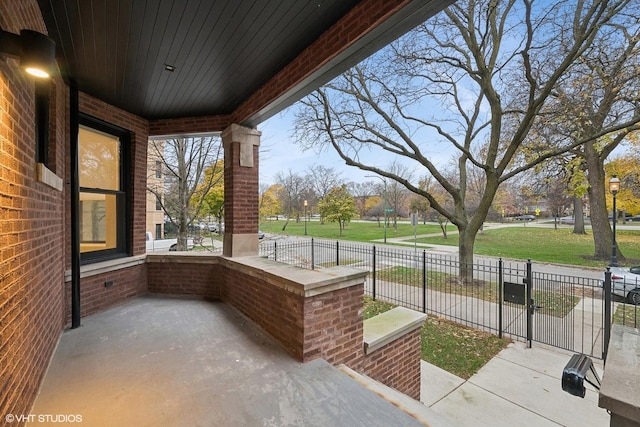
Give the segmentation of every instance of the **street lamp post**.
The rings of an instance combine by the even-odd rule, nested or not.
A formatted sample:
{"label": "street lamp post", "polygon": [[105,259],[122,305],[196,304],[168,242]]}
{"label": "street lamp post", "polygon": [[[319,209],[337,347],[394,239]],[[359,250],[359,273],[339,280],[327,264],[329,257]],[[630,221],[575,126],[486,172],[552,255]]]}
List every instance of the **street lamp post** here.
{"label": "street lamp post", "polygon": [[306,237],[307,233],[307,208],[308,204],[307,200],[304,200],[304,234]]}
{"label": "street lamp post", "polygon": [[384,222],[383,226],[384,230],[384,243],[387,243],[387,218],[386,197],[386,180],[379,176],[367,175],[366,177],[376,178],[382,180],[383,184],[383,210]]}
{"label": "street lamp post", "polygon": [[615,174],[609,181],[609,189],[612,194],[613,199],[612,228],[613,235],[612,240],[612,251],[610,263],[610,266],[616,267],[618,266],[617,259],[616,229],[617,216],[616,201],[616,196],[620,188],[620,181]]}

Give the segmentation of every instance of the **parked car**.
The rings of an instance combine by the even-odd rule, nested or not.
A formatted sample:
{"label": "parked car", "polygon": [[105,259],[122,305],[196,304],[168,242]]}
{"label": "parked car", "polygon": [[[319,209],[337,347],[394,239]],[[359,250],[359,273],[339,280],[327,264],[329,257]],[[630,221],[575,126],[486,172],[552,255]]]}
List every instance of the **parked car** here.
{"label": "parked car", "polygon": [[632,216],[628,218],[628,221],[636,222],[640,222],[640,214],[638,215]]}
{"label": "parked car", "polygon": [[559,223],[564,224],[574,224],[575,222],[575,218],[572,216],[564,216],[566,217],[562,217],[558,218]]}
{"label": "parked car", "polygon": [[210,232],[216,233],[220,233],[220,234],[224,233],[224,223],[220,224],[216,223],[214,223],[213,222],[208,224],[208,228]]}
{"label": "parked car", "polygon": [[514,219],[517,221],[533,221],[537,218],[533,215],[519,215],[521,216],[516,216]]}
{"label": "parked car", "polygon": [[640,266],[633,266],[631,267],[610,267],[612,282],[612,293],[625,298],[630,303],[636,305],[640,305]]}
{"label": "parked car", "polygon": [[259,230],[258,233],[258,235],[259,239],[263,239],[265,237],[265,233],[263,231]]}
{"label": "parked car", "polygon": [[[146,232],[146,252],[171,251],[177,251],[177,239],[160,239],[156,240],[151,232]],[[187,238],[187,250],[192,249],[194,245],[193,238]]]}

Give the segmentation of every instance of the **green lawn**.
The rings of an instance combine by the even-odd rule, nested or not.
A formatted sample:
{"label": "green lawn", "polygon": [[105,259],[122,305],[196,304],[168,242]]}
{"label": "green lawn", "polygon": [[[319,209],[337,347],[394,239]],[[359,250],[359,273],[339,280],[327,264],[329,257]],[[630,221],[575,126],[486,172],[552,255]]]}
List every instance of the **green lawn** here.
{"label": "green lawn", "polygon": [[[593,237],[589,229],[586,235],[576,235],[572,233],[572,227],[564,226],[557,229],[536,227],[531,224],[518,224],[512,227],[486,230],[477,236],[474,248],[474,254],[524,260],[529,259],[538,262],[543,262],[604,268],[608,264],[608,260],[594,260],[592,256],[594,251]],[[351,222],[340,237],[338,223],[321,224],[315,220],[307,223],[307,237],[369,242],[384,238],[384,228],[374,221]],[[617,230],[617,241],[619,249],[627,259],[627,265],[640,264],[640,226],[637,230]],[[419,224],[417,228],[417,235],[437,234],[437,236],[416,239],[418,243],[458,246],[458,234],[449,233],[447,240],[442,237],[440,227],[432,224],[426,225]],[[305,225],[303,221],[296,223],[293,219],[282,232],[284,221],[263,221],[260,225],[260,230],[270,233],[292,235],[304,235]],[[407,223],[399,223],[397,231],[392,227],[387,228],[387,238],[404,237],[407,244],[412,245],[414,233],[413,226]],[[452,232],[457,229],[449,224],[448,230]]]}
{"label": "green lawn", "polygon": [[[422,359],[462,378],[468,379],[506,346],[510,341],[506,339],[501,339],[490,333],[467,327],[433,316],[429,316],[423,325],[421,332],[421,355]],[[364,319],[369,318],[395,307],[393,304],[373,300],[369,297],[365,297],[364,306]]]}
{"label": "green lawn", "polygon": [[[485,255],[515,259],[531,259],[538,262],[548,262],[561,264],[578,265],[597,267],[605,267],[608,262],[592,258],[594,247],[592,234],[580,235],[573,234],[570,227],[557,229],[549,228],[530,227],[514,227],[494,229],[490,229],[477,236],[474,247],[474,254]],[[640,230],[619,230],[617,234],[617,245],[630,263],[640,263]],[[420,238],[418,242],[430,244],[458,245],[458,236],[454,234],[445,239],[441,237]]]}
{"label": "green lawn", "polygon": [[[306,223],[308,237],[335,239],[366,242],[384,238],[384,228],[381,221],[380,225],[375,221],[371,221],[353,222],[349,223],[343,231],[342,237],[340,234],[338,223],[327,223],[321,224],[317,219]],[[269,233],[292,235],[300,236],[304,235],[305,228],[305,224],[302,220],[297,223],[293,220],[289,221],[284,231],[282,229],[285,223],[283,220],[275,221],[264,220],[260,224],[260,230]],[[413,226],[407,223],[399,223],[397,229],[393,229],[393,223],[390,223],[386,230],[388,238],[414,236],[414,231]],[[421,224],[416,227],[417,234],[425,234],[440,233],[441,231],[439,226],[431,224],[425,225]],[[454,226],[449,225],[448,230],[451,231],[456,230]]]}
{"label": "green lawn", "polygon": [[632,327],[640,327],[640,306],[635,306],[628,304],[621,304],[618,305],[613,317],[613,323],[615,323]]}
{"label": "green lawn", "polygon": [[[428,289],[447,293],[467,296],[493,302],[499,301],[498,283],[478,280],[474,281],[473,286],[468,286],[456,280],[456,276],[441,272],[429,271],[423,276],[423,270],[404,266],[395,266],[377,272],[376,279],[410,286],[423,287],[423,277],[426,278],[426,285]],[[581,300],[578,296],[557,292],[538,290],[534,290],[532,297],[539,303],[540,307],[537,312],[560,318],[564,318],[576,305]]]}

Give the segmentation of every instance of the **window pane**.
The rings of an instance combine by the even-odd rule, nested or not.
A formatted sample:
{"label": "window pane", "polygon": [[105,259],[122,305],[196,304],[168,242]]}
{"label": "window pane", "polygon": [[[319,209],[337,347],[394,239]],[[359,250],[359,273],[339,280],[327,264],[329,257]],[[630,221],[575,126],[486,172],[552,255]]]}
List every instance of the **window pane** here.
{"label": "window pane", "polygon": [[120,142],[118,137],[109,135],[80,125],[79,134],[79,155],[80,187],[87,188],[96,188],[108,190],[120,190]]}
{"label": "window pane", "polygon": [[117,247],[117,196],[112,194],[105,194],[80,192],[80,245],[81,253],[109,249],[113,249]]}

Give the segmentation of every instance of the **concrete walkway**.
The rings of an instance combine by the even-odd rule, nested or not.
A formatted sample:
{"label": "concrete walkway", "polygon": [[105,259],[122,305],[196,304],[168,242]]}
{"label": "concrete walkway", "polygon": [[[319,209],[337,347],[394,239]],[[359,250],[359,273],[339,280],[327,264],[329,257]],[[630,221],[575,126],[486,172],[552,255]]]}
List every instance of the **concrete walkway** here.
{"label": "concrete walkway", "polygon": [[[562,371],[572,353],[538,344],[530,349],[517,342],[508,346],[469,379],[465,380],[427,363],[422,361],[422,402],[456,426],[482,426],[501,427],[532,426],[605,427],[609,425],[609,414],[597,405],[598,393],[590,386],[584,399],[570,395],[562,390],[561,383]],[[604,369],[601,361],[593,359],[601,379]]]}

